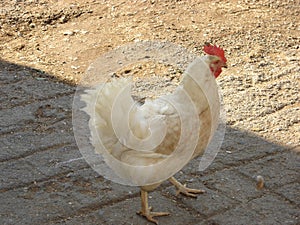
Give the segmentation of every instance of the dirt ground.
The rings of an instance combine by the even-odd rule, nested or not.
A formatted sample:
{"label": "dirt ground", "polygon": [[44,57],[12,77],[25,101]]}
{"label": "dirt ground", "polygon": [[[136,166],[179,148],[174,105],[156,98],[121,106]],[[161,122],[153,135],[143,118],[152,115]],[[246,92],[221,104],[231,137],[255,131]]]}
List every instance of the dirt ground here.
{"label": "dirt ground", "polygon": [[179,44],[197,54],[202,55],[202,47],[206,41],[215,44],[225,49],[229,66],[218,80],[220,86],[223,91],[227,114],[227,124],[233,127],[250,131],[269,140],[292,146],[299,146],[299,122],[300,26],[300,2],[296,0],[278,1],[274,0],[212,1],[205,0],[195,1],[158,1],[154,0],[130,1],[115,0],[111,1],[81,0],[70,1],[46,0],[5,0],[0,2],[0,55],[2,60],[35,68],[69,83],[74,84],[78,83],[89,64],[102,54],[124,44],[139,40],[165,40]]}

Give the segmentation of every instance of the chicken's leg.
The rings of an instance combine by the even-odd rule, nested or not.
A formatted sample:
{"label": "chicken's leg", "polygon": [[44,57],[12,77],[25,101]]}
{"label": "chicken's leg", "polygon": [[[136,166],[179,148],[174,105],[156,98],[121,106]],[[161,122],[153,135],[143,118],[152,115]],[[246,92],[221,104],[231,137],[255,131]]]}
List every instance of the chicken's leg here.
{"label": "chicken's leg", "polygon": [[147,220],[156,224],[159,222],[152,217],[162,216],[166,216],[170,214],[167,212],[151,212],[151,207],[148,206],[148,192],[142,189],[141,190],[141,199],[142,207],[141,211],[137,212],[137,214],[142,216],[146,217]]}
{"label": "chicken's leg", "polygon": [[172,177],[168,179],[170,180],[169,181],[177,188],[176,196],[177,195],[181,193],[187,196],[192,197],[198,197],[194,194],[200,194],[205,193],[205,190],[195,189],[187,188],[186,185],[184,185],[182,184],[173,177]]}

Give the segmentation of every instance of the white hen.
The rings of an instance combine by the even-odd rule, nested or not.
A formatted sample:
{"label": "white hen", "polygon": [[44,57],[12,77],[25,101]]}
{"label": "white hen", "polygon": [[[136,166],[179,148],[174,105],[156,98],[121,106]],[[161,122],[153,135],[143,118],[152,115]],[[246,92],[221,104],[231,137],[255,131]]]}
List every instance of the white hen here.
{"label": "white hen", "polygon": [[164,212],[152,212],[148,206],[147,192],[155,189],[163,181],[167,179],[177,187],[179,193],[194,197],[196,193],[203,193],[202,190],[191,189],[187,188],[172,177],[177,172],[191,159],[203,153],[216,127],[219,115],[219,103],[216,89],[212,88],[213,82],[213,74],[216,78],[221,72],[221,68],[227,65],[223,50],[215,46],[208,45],[203,48],[207,55],[197,59],[189,66],[180,84],[173,93],[153,100],[147,100],[142,105],[134,101],[131,96],[131,80],[126,78],[114,79],[109,83],[100,85],[82,95],[82,100],[87,103],[84,111],[90,116],[89,125],[91,132],[91,140],[96,152],[102,155],[107,163],[117,175],[141,187],[142,208],[139,214],[145,216],[150,222],[159,223],[152,217],[168,215]]}

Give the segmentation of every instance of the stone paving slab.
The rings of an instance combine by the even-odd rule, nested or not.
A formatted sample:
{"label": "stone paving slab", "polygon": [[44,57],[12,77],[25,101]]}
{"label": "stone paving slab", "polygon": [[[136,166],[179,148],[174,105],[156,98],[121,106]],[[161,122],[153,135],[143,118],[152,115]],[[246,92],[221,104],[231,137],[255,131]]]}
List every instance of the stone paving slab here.
{"label": "stone paving slab", "polygon": [[266,158],[260,159],[254,162],[244,166],[240,168],[240,171],[250,177],[252,177],[257,174],[259,174],[263,176],[265,180],[266,184],[266,188],[270,189],[283,186],[283,185],[295,182],[299,182],[300,175],[299,174],[299,165],[300,167],[299,160],[299,156],[292,152],[284,152],[284,153],[271,156],[267,156]]}
{"label": "stone paving slab", "polygon": [[33,154],[34,152],[38,152],[51,147],[69,143],[74,143],[74,137],[69,134],[70,133],[62,132],[58,133],[54,132],[48,133],[50,132],[20,131],[22,132],[11,133],[4,135],[0,136],[0,148],[1,146],[0,159],[2,161],[9,160],[22,157]]}
{"label": "stone paving slab", "polygon": [[0,164],[1,177],[0,178],[0,190],[4,190],[13,188],[16,186],[20,186],[26,184],[45,178],[45,175],[44,175],[31,165],[28,163],[23,159],[19,159],[14,161],[4,162]]}
{"label": "stone paving slab", "polygon": [[[134,224],[145,225],[150,223],[134,213],[139,210],[140,204],[140,200],[139,196],[134,198],[126,199],[121,202],[119,202],[107,207],[104,207],[91,213],[79,218],[73,218],[69,221],[64,221],[64,223],[68,224],[94,224],[92,223],[101,224]],[[172,214],[169,216],[159,218],[160,224],[186,224],[191,225],[196,224],[202,219],[192,214],[187,210],[179,207],[167,198],[163,196],[157,192],[153,192],[149,197],[149,203],[153,208],[154,211],[166,211]],[[132,208],[138,209],[136,211],[132,211]],[[80,222],[78,223],[78,219]]]}
{"label": "stone paving slab", "polygon": [[254,178],[253,179],[244,176],[240,173],[234,168],[230,169],[225,169],[204,177],[200,178],[202,183],[204,183],[206,187],[208,187],[211,189],[216,190],[224,194],[228,197],[242,203],[247,202],[252,199],[260,197],[263,192],[256,190],[256,182]]}
{"label": "stone paving slab", "polygon": [[[0,99],[3,106],[0,111],[1,120],[0,125],[0,224],[22,225],[27,224],[150,224],[135,213],[140,207],[139,189],[113,183],[105,179],[92,170],[83,159],[76,145],[72,130],[72,101],[75,88],[56,81],[45,75],[32,75],[38,72],[31,69],[8,64],[9,69],[16,67],[16,71],[0,68],[0,83],[2,90],[6,95]],[[227,127],[227,131],[223,145],[216,159],[208,169],[202,172],[197,171],[199,160],[194,160],[175,176],[190,187],[204,189],[208,192],[195,199],[182,196],[175,196],[175,189],[167,182],[150,194],[150,204],[154,206],[154,210],[171,211],[171,216],[159,218],[160,224],[203,224],[207,225],[248,224],[299,224],[300,219],[299,178],[299,153],[267,141],[248,132]],[[266,187],[258,191],[255,187],[255,178],[259,174],[265,178]]]}
{"label": "stone paving slab", "polygon": [[[42,78],[40,79],[32,77],[32,74],[28,71],[25,70],[21,77],[26,77],[26,79],[22,79],[16,82],[11,83],[7,83],[1,87],[0,93],[0,97],[1,109],[14,107],[23,104],[28,104],[36,101],[64,95],[74,93],[74,87],[71,86],[67,87],[62,83],[50,81]],[[6,100],[9,99],[9,101]]]}
{"label": "stone paving slab", "polygon": [[43,190],[36,188],[26,186],[18,189],[12,190],[6,192],[1,194],[1,204],[2,202],[1,211],[1,224],[42,224],[53,217],[64,216],[69,214],[73,211],[73,207],[70,203],[70,199],[65,195],[51,192],[51,186]]}
{"label": "stone paving slab", "polygon": [[32,124],[43,123],[47,122],[47,126],[66,118],[67,115],[69,119],[71,115],[72,96],[71,94],[66,96],[58,97],[54,97],[50,99],[32,103],[27,105],[23,105],[11,108],[4,109],[0,111],[0,118],[1,116],[0,126],[1,128],[0,133],[5,133],[12,132],[16,130],[19,130]]}
{"label": "stone paving slab", "polygon": [[43,151],[44,152],[38,152],[25,158],[25,160],[36,168],[42,173],[48,176],[52,176],[63,173],[69,171],[77,170],[80,168],[86,167],[88,166],[82,157],[76,146],[72,145],[64,145],[63,147],[51,149],[47,150],[47,152]]}
{"label": "stone paving slab", "polygon": [[217,224],[230,224],[234,225],[243,224],[273,224],[279,225],[283,224],[288,225],[297,224],[299,213],[299,211],[287,203],[275,196],[268,194],[260,198],[255,199],[245,204],[240,205],[233,209],[227,211],[222,214],[217,215],[211,218],[211,222],[212,221]]}
{"label": "stone paving slab", "polygon": [[300,207],[300,202],[299,185],[299,181],[297,182],[285,185],[280,187],[276,190],[274,191],[278,194],[279,194],[285,198],[289,201],[293,203],[299,207]]}

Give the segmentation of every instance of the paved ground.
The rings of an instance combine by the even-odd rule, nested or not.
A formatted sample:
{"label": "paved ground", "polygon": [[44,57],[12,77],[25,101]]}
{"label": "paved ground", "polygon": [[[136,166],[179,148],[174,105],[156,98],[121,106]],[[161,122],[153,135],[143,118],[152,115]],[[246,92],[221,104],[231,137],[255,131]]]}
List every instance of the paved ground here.
{"label": "paved ground", "polygon": [[[148,224],[145,220],[135,214],[140,206],[139,192],[138,188],[118,185],[104,179],[95,173],[81,157],[72,133],[72,99],[76,88],[55,80],[36,70],[0,61],[1,108],[0,153],[0,224],[105,224],[109,225],[122,224]],[[192,171],[193,162],[178,175],[178,179],[192,187],[204,188],[207,192],[196,199],[187,198],[183,196],[176,197],[174,189],[167,182],[151,194],[150,203],[154,209],[171,212],[171,216],[160,218],[160,224],[241,224],[300,224],[299,165],[299,154],[294,147],[285,148],[243,131],[227,127],[225,141],[215,161],[206,171],[201,173]],[[265,178],[265,189],[256,190],[255,178],[258,174]]]}

